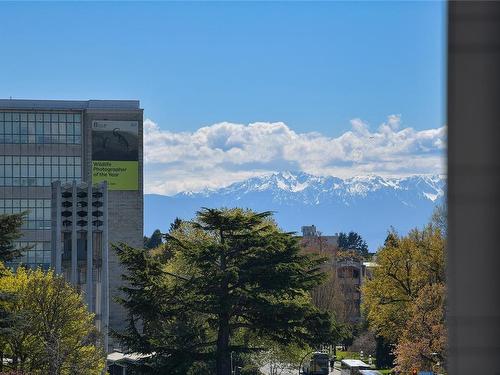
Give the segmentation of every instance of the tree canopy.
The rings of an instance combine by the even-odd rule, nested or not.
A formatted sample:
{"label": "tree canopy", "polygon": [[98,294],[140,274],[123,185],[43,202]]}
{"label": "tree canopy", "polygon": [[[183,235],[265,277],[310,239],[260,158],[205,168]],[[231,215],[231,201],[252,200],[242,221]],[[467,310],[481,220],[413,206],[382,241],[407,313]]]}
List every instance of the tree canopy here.
{"label": "tree canopy", "polygon": [[440,372],[444,370],[446,363],[447,339],[445,317],[445,297],[446,291],[443,283],[426,285],[426,286],[420,290],[415,301],[410,307],[409,318],[402,332],[395,350],[397,367],[400,371],[409,372],[412,368],[417,367],[423,370]]}
{"label": "tree canopy", "polygon": [[[430,370],[429,365],[430,361],[440,359],[441,365],[445,360],[446,333],[444,327],[445,256],[445,245],[446,239],[442,229],[445,222],[442,218],[442,211],[436,211],[430,224],[421,230],[415,229],[405,236],[399,236],[394,230],[389,233],[384,245],[377,254],[377,266],[371,280],[367,280],[362,288],[363,298],[363,308],[372,328],[387,341],[396,344],[396,362],[400,371],[410,371],[412,363],[424,370]],[[432,360],[429,353],[437,353]]]}
{"label": "tree canopy", "polygon": [[339,233],[338,240],[338,246],[340,250],[347,251],[354,251],[363,256],[368,256],[368,247],[366,241],[357,233],[352,231],[347,234],[343,232]]}
{"label": "tree canopy", "polygon": [[20,256],[23,249],[16,247],[14,241],[20,238],[22,234],[20,230],[22,224],[26,213],[20,213],[18,214],[0,214],[0,262],[4,263],[12,260]]}
{"label": "tree canopy", "polygon": [[[19,247],[14,242],[22,236],[20,229],[25,217],[25,213],[18,213],[16,214],[4,214],[0,215],[0,278],[7,275],[8,273],[5,267],[5,263],[9,262],[21,256],[22,251],[30,247]],[[11,332],[15,319],[15,317],[9,311],[5,309],[5,303],[13,299],[13,294],[0,290],[0,334],[6,334]]]}
{"label": "tree canopy", "polygon": [[163,243],[162,239],[163,235],[159,229],[157,229],[152,233],[151,237],[144,236],[144,248],[147,249],[152,249],[156,248],[162,244]]}
{"label": "tree canopy", "polygon": [[12,369],[35,375],[101,374],[105,366],[105,354],[100,343],[100,337],[94,324],[94,316],[89,313],[80,295],[60,276],[56,276],[51,272],[45,273],[40,270],[33,271],[20,268],[15,273],[11,273],[0,279],[0,291],[12,293],[16,297],[9,301],[2,302],[3,307],[18,317],[10,332],[1,336],[0,340],[5,355],[12,359],[12,363],[8,367]]}
{"label": "tree canopy", "polygon": [[125,296],[120,302],[128,309],[130,318],[128,331],[116,334],[131,350],[154,354],[144,362],[142,369],[155,373],[187,373],[190,366],[196,362],[213,363],[205,372],[220,375],[230,375],[230,353],[246,353],[261,349],[251,337],[260,337],[278,344],[318,345],[336,342],[339,332],[331,315],[315,307],[311,302],[310,291],[325,279],[320,267],[324,260],[311,254],[302,253],[297,239],[290,233],[282,232],[272,220],[270,212],[257,213],[249,210],[233,209],[201,209],[192,222],[183,222],[168,234],[164,247],[169,256],[158,256],[121,244],[117,247],[118,255],[128,271],[125,277],[129,285],[123,289]]}

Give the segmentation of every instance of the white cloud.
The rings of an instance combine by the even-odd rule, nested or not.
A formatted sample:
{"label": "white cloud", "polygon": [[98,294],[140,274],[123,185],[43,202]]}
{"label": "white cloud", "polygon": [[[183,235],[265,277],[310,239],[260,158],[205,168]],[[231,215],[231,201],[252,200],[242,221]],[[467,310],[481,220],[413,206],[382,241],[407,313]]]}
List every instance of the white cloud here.
{"label": "white cloud", "polygon": [[299,170],[313,174],[345,177],[363,174],[398,175],[407,175],[419,173],[444,173],[444,150],[446,146],[446,127],[417,131],[411,128],[401,128],[401,115],[391,115],[372,133],[368,124],[360,119],[351,120],[352,129],[335,138],[325,136],[317,132],[297,133],[281,122],[270,123],[258,122],[246,125],[223,122],[201,128],[194,132],[172,132],[163,130],[151,120],[145,120],[144,128],[145,191],[149,193],[172,194],[187,190],[196,191],[206,188],[216,188],[254,176],[281,170]]}

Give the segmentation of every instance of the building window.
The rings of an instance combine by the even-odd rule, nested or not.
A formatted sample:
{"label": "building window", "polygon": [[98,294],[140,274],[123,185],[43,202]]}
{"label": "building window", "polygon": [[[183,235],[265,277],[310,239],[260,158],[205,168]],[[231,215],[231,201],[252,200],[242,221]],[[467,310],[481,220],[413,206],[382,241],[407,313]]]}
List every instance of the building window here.
{"label": "building window", "polygon": [[0,144],[81,144],[81,113],[39,113],[17,112],[0,112]]}
{"label": "building window", "polygon": [[47,199],[0,199],[0,214],[10,214],[19,213],[25,211],[27,212],[27,216],[22,225],[21,229],[34,229],[38,230],[49,229],[51,228],[51,200]]}
{"label": "building window", "polygon": [[50,267],[51,261],[51,241],[35,241],[29,242],[23,241],[19,241],[15,243],[18,248],[29,246],[28,250],[23,251],[21,257],[15,260],[16,265],[23,265],[30,268],[35,268],[40,267],[46,270]]}
{"label": "building window", "polygon": [[65,156],[0,156],[0,186],[50,186],[51,182],[57,180],[66,181],[70,182],[74,180],[80,183],[82,167],[81,162],[81,157]]}

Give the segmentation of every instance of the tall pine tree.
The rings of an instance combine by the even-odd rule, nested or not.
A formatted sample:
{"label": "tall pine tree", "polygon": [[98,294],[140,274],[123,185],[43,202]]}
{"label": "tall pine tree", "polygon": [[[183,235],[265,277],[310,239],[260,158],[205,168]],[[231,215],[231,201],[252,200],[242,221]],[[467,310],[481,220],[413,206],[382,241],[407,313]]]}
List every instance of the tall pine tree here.
{"label": "tall pine tree", "polygon": [[22,236],[20,229],[26,213],[20,213],[18,214],[6,214],[0,215],[0,262],[4,263],[9,262],[20,256],[22,251],[26,248],[20,248],[15,245],[15,241]]}
{"label": "tall pine tree", "polygon": [[149,369],[151,373],[186,373],[188,366],[195,362],[213,363],[216,375],[231,375],[231,353],[241,353],[257,349],[252,343],[240,337],[261,337],[280,344],[298,343],[316,346],[336,342],[340,334],[331,315],[314,307],[308,293],[324,279],[320,267],[322,259],[301,253],[297,240],[292,234],[282,232],[271,219],[270,212],[258,213],[236,209],[202,209],[193,222],[187,222],[169,234],[165,246],[171,257],[155,257],[148,253],[122,245],[117,246],[119,257],[127,269],[128,286],[123,288],[125,295],[121,302],[128,310],[130,318],[129,330],[117,335],[131,350],[153,355],[149,360],[144,361],[142,370]]}

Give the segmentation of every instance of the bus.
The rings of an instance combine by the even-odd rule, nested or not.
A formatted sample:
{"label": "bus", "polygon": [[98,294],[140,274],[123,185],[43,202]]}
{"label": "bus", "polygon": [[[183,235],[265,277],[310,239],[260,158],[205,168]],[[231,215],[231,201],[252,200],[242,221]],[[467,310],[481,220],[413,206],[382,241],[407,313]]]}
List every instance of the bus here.
{"label": "bus", "polygon": [[363,374],[359,371],[361,370],[371,370],[371,366],[360,360],[352,359],[343,359],[341,362],[341,375],[359,375]]}

